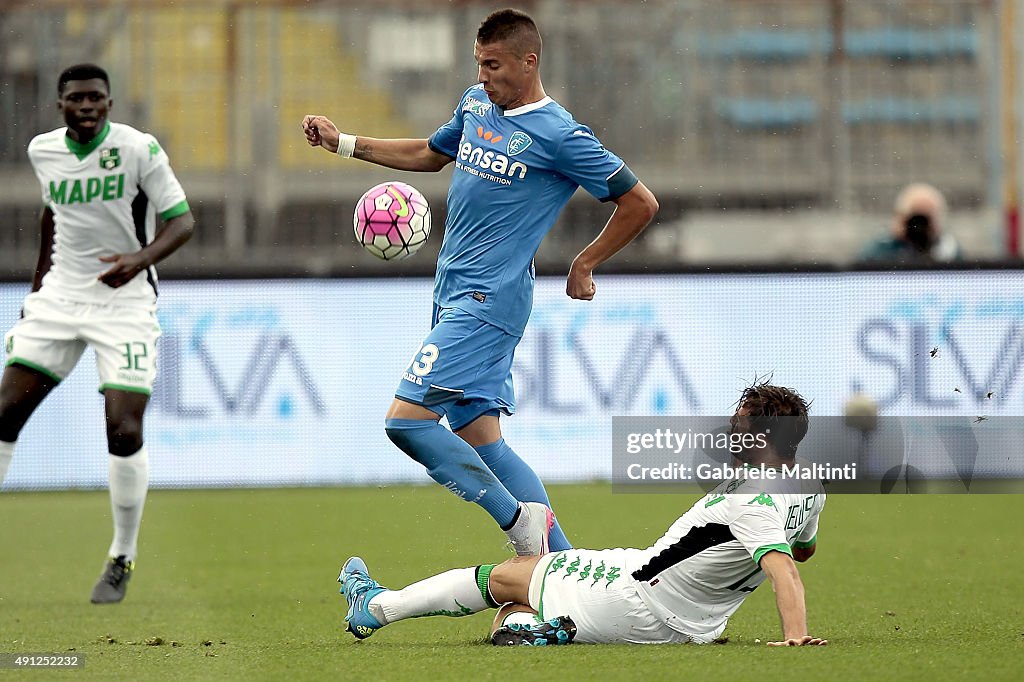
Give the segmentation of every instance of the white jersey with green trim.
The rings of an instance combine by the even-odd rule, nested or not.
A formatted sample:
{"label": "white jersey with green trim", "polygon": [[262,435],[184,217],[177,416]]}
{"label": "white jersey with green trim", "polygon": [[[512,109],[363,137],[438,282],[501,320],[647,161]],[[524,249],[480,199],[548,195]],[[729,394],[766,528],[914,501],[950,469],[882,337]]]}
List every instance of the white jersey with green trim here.
{"label": "white jersey with green trim", "polygon": [[814,543],[820,514],[825,502],[824,489],[819,481],[772,481],[771,489],[793,491],[765,493],[765,481],[746,479],[724,482],[696,503],[670,527],[666,534],[645,552],[650,559],[632,574],[641,597],[651,611],[669,626],[699,642],[708,642],[718,637],[743,601],[766,577],[759,565],[761,557],[774,549],[792,555],[791,547],[807,547]]}
{"label": "white jersey with green trim", "polygon": [[134,252],[150,243],[155,236],[157,215],[164,221],[189,211],[184,192],[169,164],[168,158],[154,137],[123,124],[108,123],[95,139],[84,146],[66,136],[66,127],[38,135],[28,145],[28,155],[41,186],[44,204],[53,211],[55,230],[51,267],[43,280],[43,291],[69,300],[91,303],[153,303],[156,296],[156,271],[152,266],[119,289],[111,288],[96,279],[111,266],[99,260],[101,256]]}

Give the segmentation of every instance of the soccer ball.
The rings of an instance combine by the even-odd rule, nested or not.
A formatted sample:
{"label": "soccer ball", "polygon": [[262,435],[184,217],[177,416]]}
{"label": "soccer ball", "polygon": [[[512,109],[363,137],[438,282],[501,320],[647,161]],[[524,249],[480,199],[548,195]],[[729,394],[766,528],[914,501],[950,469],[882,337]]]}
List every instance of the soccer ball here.
{"label": "soccer ball", "polygon": [[370,253],[383,260],[400,260],[412,255],[422,247],[430,234],[431,218],[428,203],[421,193],[413,187],[401,182],[393,181],[377,185],[368,190],[357,202],[354,214],[354,229],[356,240]]}

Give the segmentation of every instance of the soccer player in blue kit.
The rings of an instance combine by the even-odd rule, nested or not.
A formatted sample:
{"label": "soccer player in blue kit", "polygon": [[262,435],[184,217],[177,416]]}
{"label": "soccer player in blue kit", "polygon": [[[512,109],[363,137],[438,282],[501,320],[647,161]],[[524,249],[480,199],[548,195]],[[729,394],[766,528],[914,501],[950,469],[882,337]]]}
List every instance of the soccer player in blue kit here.
{"label": "soccer player in blue kit", "polygon": [[[535,277],[533,258],[540,244],[579,185],[600,200],[617,204],[602,233],[573,259],[565,291],[572,299],[591,300],[596,292],[592,271],[633,240],[658,211],[656,199],[619,157],[604,148],[592,132],[546,95],[540,78],[541,38],[533,19],[518,10],[506,9],[491,13],[478,28],[474,50],[479,82],[463,93],[452,118],[428,139],[379,139],[343,134],[326,116],[306,115],[301,123],[309,145],[398,170],[436,172],[455,161],[449,192],[445,234],[436,269],[432,328],[403,375],[386,418],[386,434],[405,453],[426,467],[430,477],[459,497],[483,507],[507,534],[518,555],[534,555],[571,548],[549,507],[548,496],[538,476],[502,439],[499,415],[511,415],[516,408],[510,367],[531,312]],[[451,431],[438,424],[442,415],[447,417]]]}

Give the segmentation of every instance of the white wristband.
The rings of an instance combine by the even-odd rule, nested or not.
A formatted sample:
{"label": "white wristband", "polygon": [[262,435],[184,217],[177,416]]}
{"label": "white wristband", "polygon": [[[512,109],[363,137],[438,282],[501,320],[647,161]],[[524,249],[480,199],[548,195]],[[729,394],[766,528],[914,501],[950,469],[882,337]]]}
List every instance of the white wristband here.
{"label": "white wristband", "polygon": [[357,136],[341,133],[339,136],[337,155],[347,158],[352,157],[355,150]]}

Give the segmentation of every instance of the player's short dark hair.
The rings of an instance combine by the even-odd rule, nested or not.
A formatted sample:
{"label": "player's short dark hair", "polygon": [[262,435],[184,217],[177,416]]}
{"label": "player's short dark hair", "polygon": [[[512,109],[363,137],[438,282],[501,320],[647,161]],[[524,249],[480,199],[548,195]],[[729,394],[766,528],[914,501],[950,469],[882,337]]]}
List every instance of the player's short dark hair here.
{"label": "player's short dark hair", "polygon": [[60,74],[57,87],[59,96],[63,94],[66,84],[71,81],[98,79],[102,80],[106,84],[109,95],[110,87],[110,82],[107,72],[102,68],[94,64],[86,63],[69,67]]}
{"label": "player's short dark hair", "polygon": [[508,42],[514,49],[518,56],[534,53],[540,56],[542,47],[542,42],[539,30],[533,19],[525,13],[515,9],[508,8],[493,12],[484,19],[477,32],[476,41],[482,45],[491,44],[497,42]]}
{"label": "player's short dark hair", "polygon": [[779,457],[794,458],[800,443],[807,433],[809,424],[808,417],[809,403],[793,389],[773,385],[765,381],[755,380],[751,385],[745,388],[737,404],[737,409],[746,412],[743,416],[736,414],[730,419],[733,432],[760,434],[764,434],[765,439]]}

